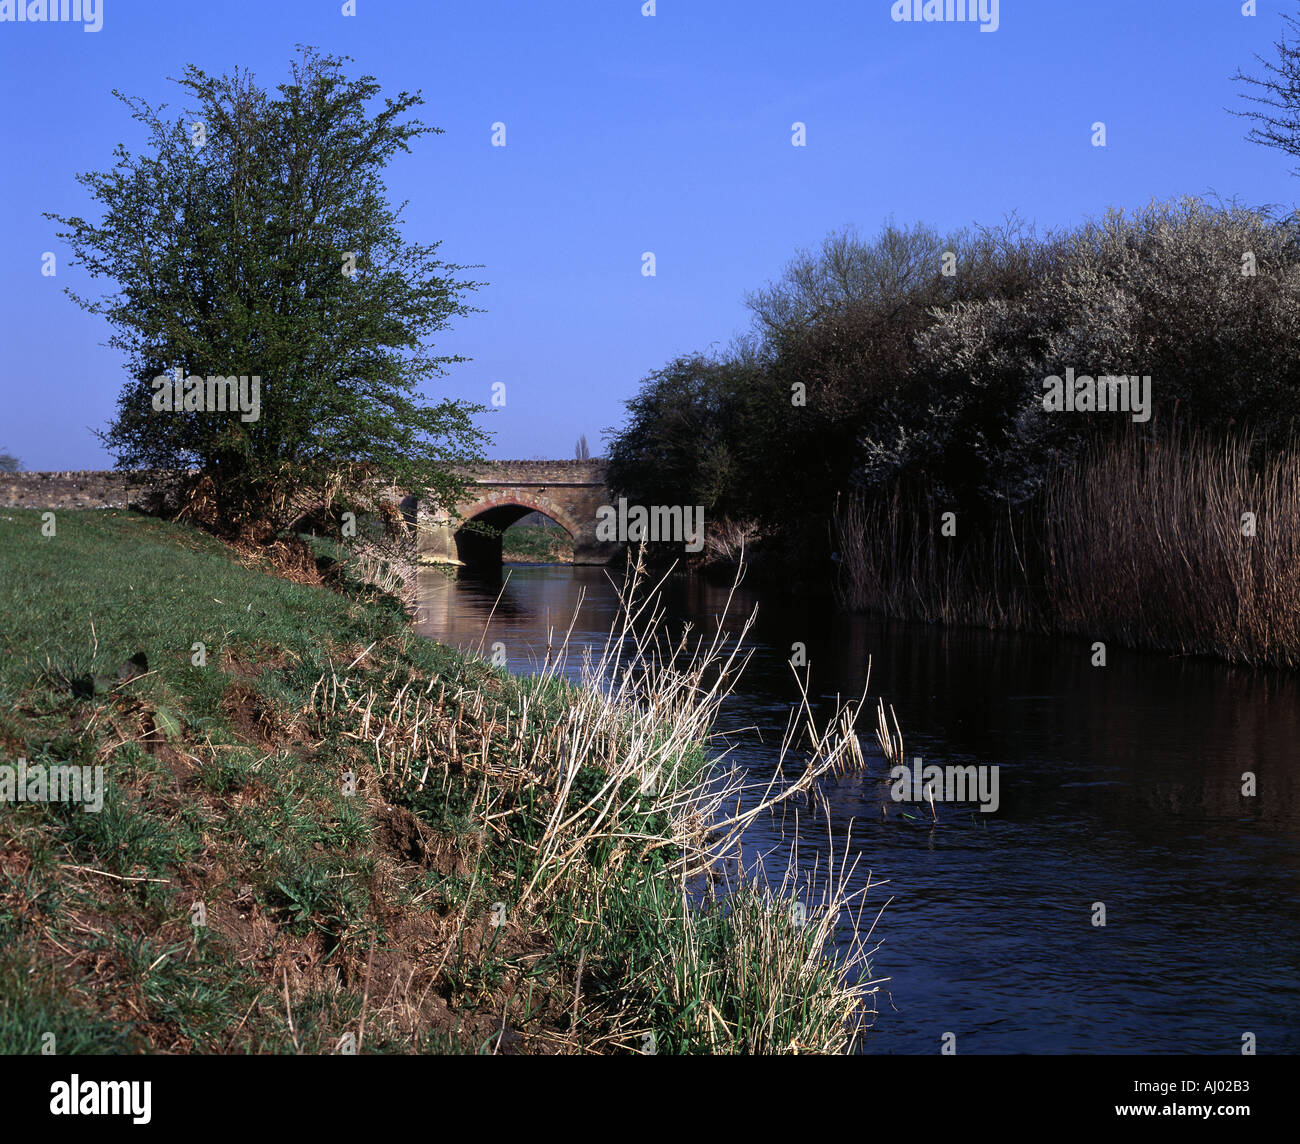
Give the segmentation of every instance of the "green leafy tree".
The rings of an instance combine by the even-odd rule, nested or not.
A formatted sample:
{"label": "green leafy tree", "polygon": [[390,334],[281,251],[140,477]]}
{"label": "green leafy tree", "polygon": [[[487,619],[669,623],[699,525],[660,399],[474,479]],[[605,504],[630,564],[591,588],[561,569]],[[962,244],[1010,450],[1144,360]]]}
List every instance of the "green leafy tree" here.
{"label": "green leafy tree", "polygon": [[629,416],[621,429],[607,430],[610,486],[636,504],[702,505],[711,517],[737,512],[745,488],[736,469],[736,443],[746,430],[745,408],[737,399],[742,390],[745,370],[731,359],[718,360],[699,355],[683,355],[645,378],[637,395],[625,403]]}
{"label": "green leafy tree", "polygon": [[709,515],[754,524],[765,538],[765,559],[779,547],[804,564],[830,554],[826,521],[843,494],[869,481],[864,462],[872,462],[870,480],[892,479],[900,465],[911,470],[915,443],[932,445],[925,431],[926,402],[914,399],[919,339],[945,312],[981,299],[1021,297],[1059,258],[1053,242],[1041,243],[1033,231],[1012,217],[1002,225],[941,235],[922,224],[902,228],[889,223],[870,241],[850,229],[832,233],[818,250],[799,252],[776,281],[747,296],[754,329],[718,356],[686,355],[648,376],[628,406],[628,423],[612,436],[610,481],[619,491],[646,503],[702,503]]}
{"label": "green leafy tree", "polygon": [[[400,231],[402,207],[390,206],[382,175],[388,160],[423,136],[441,133],[407,114],[424,100],[406,91],[375,106],[379,88],[373,77],[345,78],[342,58],[304,49],[275,95],[259,88],[247,72],[215,77],[191,65],[177,82],[195,106],[174,120],[137,98],[114,92],[148,130],[147,153],[134,156],[119,144],[113,169],[77,176],[104,212],[99,222],[50,214],[90,275],[115,280],[117,291],[95,300],[69,292],[81,307],[106,317],[115,331],[109,343],[126,354],[129,377],[119,396],[115,420],[100,436],[122,467],[201,470],[214,494],[219,524],[272,530],[287,521],[281,510],[295,490],[325,487],[340,476],[380,478],[423,498],[453,501],[464,486],[454,467],[481,459],[485,436],[473,421],[481,406],[450,400],[428,401],[421,386],[461,357],[434,354],[430,338],[470,309],[464,295],[480,284],[455,277],[466,268],[437,260],[437,244],[407,242]],[[255,420],[245,410],[170,412],[156,408],[157,379],[176,370],[187,376],[260,378],[260,408]]]}

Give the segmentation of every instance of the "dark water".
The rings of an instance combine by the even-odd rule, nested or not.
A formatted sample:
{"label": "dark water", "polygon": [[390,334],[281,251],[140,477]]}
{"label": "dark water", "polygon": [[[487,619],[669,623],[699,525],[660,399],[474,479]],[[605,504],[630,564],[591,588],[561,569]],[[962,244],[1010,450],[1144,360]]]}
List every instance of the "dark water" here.
{"label": "dark water", "polygon": [[[771,773],[796,687],[788,662],[793,642],[806,644],[814,691],[821,699],[860,695],[872,660],[870,695],[894,706],[910,760],[999,767],[999,808],[984,814],[974,804],[915,807],[891,801],[887,764],[876,747],[872,719],[860,722],[869,770],[826,786],[836,844],[859,856],[859,878],[890,883],[870,892],[864,921],[892,897],[877,925],[873,976],[890,978],[864,1047],[868,1053],[937,1053],[945,1033],[954,1033],[959,1053],[1240,1053],[1243,1033],[1254,1033],[1260,1053],[1300,1052],[1300,678],[1111,647],[1106,668],[1092,667],[1089,643],[890,623],[795,607],[740,592],[726,612],[727,590],[683,576],[665,589],[670,615],[711,630],[719,621],[735,633],[756,603],[759,619],[748,638],[755,655],[723,713],[721,728],[747,728],[733,754],[759,778]],[[514,566],[506,584],[426,573],[424,632],[458,646],[478,646],[493,605],[485,646],[500,640],[513,670],[528,671],[545,653],[550,628],[559,643],[580,593],[586,591],[572,643],[600,644],[616,612],[615,590],[603,569]],[[825,862],[826,826],[804,837],[800,863]],[[749,847],[765,850],[780,834],[771,824],[750,831]],[[1242,797],[1242,775],[1256,775],[1257,795]],[[1094,902],[1105,903],[1106,926],[1092,925]]]}

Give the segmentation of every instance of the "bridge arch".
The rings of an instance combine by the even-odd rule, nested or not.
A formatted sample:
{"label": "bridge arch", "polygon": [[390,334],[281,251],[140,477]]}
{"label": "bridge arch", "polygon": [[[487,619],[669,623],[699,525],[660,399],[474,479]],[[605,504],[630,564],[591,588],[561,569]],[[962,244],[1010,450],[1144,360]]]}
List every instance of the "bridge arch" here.
{"label": "bridge arch", "polygon": [[467,565],[500,564],[502,559],[502,538],[466,528],[467,524],[480,521],[501,532],[532,512],[538,512],[559,524],[575,544],[582,534],[582,527],[569,511],[546,496],[524,489],[495,489],[471,504],[460,507],[460,519],[453,537],[458,561]]}
{"label": "bridge arch", "polygon": [[557,522],[570,535],[574,545],[574,564],[605,564],[618,555],[619,545],[596,538],[597,511],[609,501],[610,494],[605,481],[606,462],[599,459],[558,461],[494,461],[465,473],[473,482],[454,515],[441,509],[420,518],[420,555],[426,561],[468,564],[501,563],[501,541],[465,526],[477,519],[502,530],[529,512],[537,511]]}

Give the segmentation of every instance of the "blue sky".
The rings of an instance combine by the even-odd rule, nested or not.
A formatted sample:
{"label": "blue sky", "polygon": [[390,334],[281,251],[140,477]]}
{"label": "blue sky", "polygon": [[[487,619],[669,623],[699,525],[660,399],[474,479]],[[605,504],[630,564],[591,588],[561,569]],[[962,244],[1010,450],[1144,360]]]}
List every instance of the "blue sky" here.
{"label": "blue sky", "polygon": [[[350,74],[374,74],[386,92],[422,89],[425,120],[445,130],[394,161],[388,179],[393,200],[409,199],[407,233],[415,241],[441,240],[445,260],[483,265],[475,313],[441,335],[440,351],[472,357],[429,390],[488,403],[494,381],[506,383],[506,406],[486,417],[495,457],[571,456],[579,432],[598,442],[647,373],[681,352],[724,345],[749,323],[742,296],[778,275],[793,253],[849,222],[871,235],[887,217],[943,229],[1019,215],[1046,228],[1184,193],[1294,206],[1299,185],[1285,156],[1248,143],[1233,72],[1273,53],[1283,12],[1300,13],[1298,0],[1259,0],[1257,16],[1243,16],[1241,0],[1001,0],[996,33],[971,24],[894,23],[889,0],[660,0],[646,17],[638,0],[356,0],[356,16],[342,15],[342,0],[212,0],[206,4],[104,0],[101,31],[60,23],[0,22],[0,92],[5,110],[0,178],[0,320],[4,346],[0,444],[31,469],[110,467],[91,431],[110,420],[124,371],[103,321],[78,309],[62,292],[91,285],[40,212],[83,213],[91,208],[73,174],[109,166],[114,144],[139,145],[140,133],[110,89],[181,107],[172,77],[192,62],[213,73],[248,67],[268,89],[282,81],[299,42],[353,57]],[[1091,124],[1106,122],[1108,147],[1092,146]],[[41,276],[42,253],[57,254],[57,277]],[[806,147],[791,146],[794,122],[806,123]],[[642,276],[642,252],[655,252],[656,276]],[[506,147],[490,145],[495,121],[506,124]]]}

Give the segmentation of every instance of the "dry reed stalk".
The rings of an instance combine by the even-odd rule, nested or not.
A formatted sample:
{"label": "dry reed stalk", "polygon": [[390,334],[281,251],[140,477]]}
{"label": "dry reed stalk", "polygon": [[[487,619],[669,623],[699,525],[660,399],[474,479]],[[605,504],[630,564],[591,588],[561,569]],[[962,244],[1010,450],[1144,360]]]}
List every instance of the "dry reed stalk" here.
{"label": "dry reed stalk", "polygon": [[[738,849],[741,836],[755,821],[785,803],[814,796],[823,777],[861,768],[864,762],[856,724],[867,697],[840,705],[823,727],[815,720],[806,680],[801,681],[775,771],[766,782],[753,782],[721,755],[711,759],[702,750],[712,740],[715,717],[750,654],[743,645],[754,620],[752,613],[737,632],[668,632],[658,583],[645,588],[638,563],[620,594],[620,610],[598,655],[582,655],[576,685],[565,681],[573,622],[538,671],[503,703],[489,696],[483,685],[406,682],[395,689],[340,668],[318,682],[312,697],[318,711],[342,722],[342,733],[368,745],[379,777],[402,788],[422,790],[431,772],[448,780],[450,766],[482,780],[470,814],[488,830],[504,830],[503,814],[493,812],[492,791],[527,789],[540,814],[536,840],[513,844],[532,848],[530,869],[512,904],[513,916],[541,915],[561,900],[599,900],[601,888],[655,849],[673,857],[637,876],[660,880],[684,918],[680,964],[711,975],[687,889],[695,878]],[[747,880],[738,888],[737,949],[727,953],[728,972],[773,1007],[759,1026],[740,1030],[715,1011],[708,1014],[710,1037],[764,1051],[821,1051],[842,1044],[843,1025],[875,989],[857,980],[858,961],[848,960],[841,976],[810,976],[830,973],[824,955],[836,921],[864,890],[849,890],[850,864],[825,889],[824,910],[811,912],[813,929],[794,936],[771,911],[793,882],[772,889]],[[820,1009],[800,1045],[777,1045],[778,1030],[790,1027],[791,989],[813,994]],[[438,970],[467,922],[468,896]],[[598,844],[606,856],[595,870],[588,856]],[[619,1015],[612,1016],[612,1038],[622,1035]],[[581,774],[585,798],[573,797]],[[722,614],[729,613],[738,578]]]}
{"label": "dry reed stalk", "polygon": [[904,748],[903,739],[893,707],[890,706],[889,713],[894,722],[894,729],[891,733],[885,714],[884,702],[882,698],[878,701],[877,720],[877,739],[887,761],[893,766],[901,764],[904,758]]}

